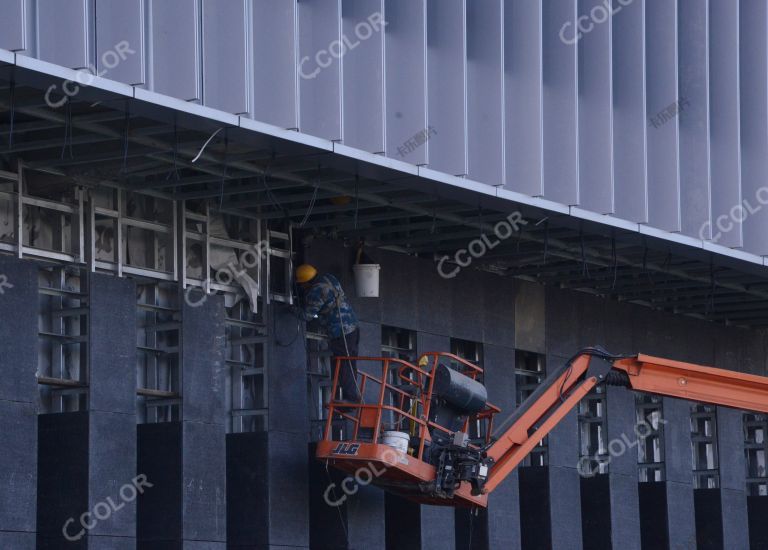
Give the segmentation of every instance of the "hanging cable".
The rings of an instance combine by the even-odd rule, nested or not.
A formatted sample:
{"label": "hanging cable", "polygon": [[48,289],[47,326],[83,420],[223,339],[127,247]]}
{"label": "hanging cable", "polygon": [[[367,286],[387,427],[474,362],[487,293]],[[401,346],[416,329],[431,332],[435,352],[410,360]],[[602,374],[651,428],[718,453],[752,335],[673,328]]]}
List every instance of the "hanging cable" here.
{"label": "hanging cable", "polygon": [[299,224],[299,228],[303,228],[307,222],[313,210],[316,200],[318,193],[319,185],[316,181],[314,188],[313,194],[310,201],[308,208],[302,220]]}
{"label": "hanging cable", "polygon": [[[196,163],[202,155],[206,148],[215,137],[224,129],[226,135],[226,128],[223,127],[216,130],[206,141],[201,148],[197,154],[191,162],[192,163]],[[226,136],[225,139],[226,142]]]}

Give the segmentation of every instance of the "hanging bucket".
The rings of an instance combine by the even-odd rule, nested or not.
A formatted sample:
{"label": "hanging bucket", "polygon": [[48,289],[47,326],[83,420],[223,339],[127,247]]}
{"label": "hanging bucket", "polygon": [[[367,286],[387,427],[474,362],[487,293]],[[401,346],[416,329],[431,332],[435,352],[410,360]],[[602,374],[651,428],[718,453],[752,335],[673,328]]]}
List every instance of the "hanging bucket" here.
{"label": "hanging bucket", "polygon": [[408,433],[397,431],[385,431],[382,435],[382,443],[391,447],[407,455],[410,438]]}
{"label": "hanging bucket", "polygon": [[353,267],[355,285],[358,297],[379,297],[379,280],[380,264],[355,264]]}

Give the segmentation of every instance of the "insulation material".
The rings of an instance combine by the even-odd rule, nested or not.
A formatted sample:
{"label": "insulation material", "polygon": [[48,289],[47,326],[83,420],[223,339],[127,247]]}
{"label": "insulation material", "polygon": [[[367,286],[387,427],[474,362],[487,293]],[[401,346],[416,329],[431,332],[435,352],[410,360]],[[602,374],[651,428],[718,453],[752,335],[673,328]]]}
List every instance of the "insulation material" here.
{"label": "insulation material", "polygon": [[[252,312],[257,313],[259,286],[255,279],[258,275],[258,265],[250,268],[241,263],[233,248],[216,245],[211,245],[209,253],[209,263],[212,269],[218,272],[227,271],[227,279],[232,278],[241,285],[250,302]],[[210,236],[228,239],[231,238],[225,225],[223,217],[219,212],[210,216],[208,227]],[[237,295],[225,294],[225,307],[232,307],[243,298],[239,293]]]}

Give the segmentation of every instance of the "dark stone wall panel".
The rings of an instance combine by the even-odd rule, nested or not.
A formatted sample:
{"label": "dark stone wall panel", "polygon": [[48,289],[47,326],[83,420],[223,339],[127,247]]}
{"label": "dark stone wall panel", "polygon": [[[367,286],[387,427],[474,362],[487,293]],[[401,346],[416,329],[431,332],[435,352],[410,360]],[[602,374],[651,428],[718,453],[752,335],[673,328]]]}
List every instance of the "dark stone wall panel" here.
{"label": "dark stone wall panel", "polygon": [[[748,548],[749,544],[749,527],[747,499],[746,494],[742,491],[738,491],[724,488],[720,490],[722,517],[722,525],[724,548]],[[767,516],[763,516],[763,524],[765,520]]]}
{"label": "dark stone wall panel", "polygon": [[[29,403],[4,401],[0,400],[0,439],[4,448],[0,454],[0,531],[32,532],[36,530],[36,500],[38,473],[37,468],[38,423],[36,407]],[[47,458],[46,464],[50,463]]]}
{"label": "dark stone wall panel", "polygon": [[348,498],[346,505],[349,535],[349,549],[357,548],[364,549],[372,548],[384,549],[386,539],[385,510],[385,493],[382,489],[372,486],[359,487],[358,492]]}
{"label": "dark stone wall panel", "polygon": [[768,522],[765,521],[768,516],[768,497],[764,496],[750,496],[748,499],[748,514],[749,530],[750,550],[760,550],[768,547]]}
{"label": "dark stone wall panel", "polygon": [[[723,513],[720,490],[716,489],[695,489],[694,494],[696,538],[696,546],[697,550],[716,550],[724,548],[722,515]],[[735,547],[728,546],[728,548],[739,548]]]}
{"label": "dark stone wall panel", "polygon": [[664,397],[663,402],[663,419],[667,422],[664,424],[665,462],[666,480],[691,485],[692,479],[691,433],[690,424],[691,402],[684,400]]}
{"label": "dark stone wall panel", "polygon": [[[96,526],[89,534],[116,537],[135,537],[136,527],[136,500],[126,502],[120,498],[120,490],[123,486],[132,484],[132,480],[137,476],[137,431],[135,415],[93,412],[89,414],[89,484],[88,488],[90,507],[109,498],[120,508],[112,513],[107,519],[98,522]],[[152,488],[141,488],[150,492]]]}
{"label": "dark stone wall panel", "polygon": [[551,548],[552,542],[552,530],[550,521],[549,474],[549,467],[527,467],[519,469],[520,505],[521,537],[521,545],[523,549],[540,549]]}
{"label": "dark stone wall panel", "polygon": [[156,424],[145,424],[137,426],[137,462],[138,474],[143,474],[153,486],[137,498],[137,538],[140,548],[149,548],[158,547],[160,542],[167,543],[169,548],[171,543],[180,545],[182,537],[182,422]]}
{"label": "dark stone wall panel", "polygon": [[516,313],[516,302],[518,291],[517,283],[514,279],[506,278],[493,274],[481,273],[481,279],[483,298],[483,334],[482,341],[488,344],[492,344],[515,347]]}
{"label": "dark stone wall panel", "polygon": [[[514,326],[514,344],[517,348],[531,352],[546,353],[545,333],[546,317],[546,291],[544,286],[525,281],[517,281],[515,291]],[[492,301],[493,297],[492,292],[486,292],[487,301]],[[505,314],[499,321],[504,321]]]}
{"label": "dark stone wall panel", "polygon": [[309,488],[307,446],[307,434],[296,434],[273,431],[269,433],[268,453],[269,475],[269,543],[273,546],[309,547],[309,509],[308,500]]}
{"label": "dark stone wall panel", "polygon": [[0,531],[0,548],[18,550],[36,550],[36,537],[35,533],[17,532],[10,532]]}
{"label": "dark stone wall panel", "polygon": [[184,401],[182,409],[183,420],[223,424],[225,420],[224,402],[225,380],[227,366],[224,361],[224,353],[226,348],[223,298],[219,296],[210,296],[201,306],[193,307],[185,303],[182,314],[182,359],[183,363],[182,394]]}
{"label": "dark stone wall panel", "polygon": [[[458,302],[458,310],[465,301],[463,296],[454,292],[457,288],[455,281],[441,278],[431,262],[419,262],[417,269],[418,284],[417,289],[418,306],[417,311],[417,328],[422,331],[437,334],[447,335],[452,334],[452,325],[456,323],[456,310],[454,299]],[[460,317],[459,324],[463,323]]]}
{"label": "dark stone wall panel", "polygon": [[272,413],[269,417],[269,429],[300,434],[305,438],[309,431],[306,391],[306,380],[307,358],[305,344],[298,333],[297,319],[287,306],[272,304],[270,314],[273,318],[274,337],[270,342],[268,358],[268,388],[269,408]]}
{"label": "dark stone wall panel", "polygon": [[550,480],[549,484],[550,518],[553,550],[571,550],[578,547],[578,541],[582,541],[582,529],[580,504],[581,500],[580,491],[580,477],[575,468],[549,466]]}
{"label": "dark stone wall panel", "polygon": [[62,528],[69,518],[74,518],[73,531],[68,531],[73,535],[81,530],[77,525],[81,514],[89,511],[88,490],[89,483],[88,474],[89,463],[88,458],[89,425],[88,412],[48,414],[39,416],[38,435],[37,531],[39,535],[55,542],[65,548],[67,543],[62,532]]}
{"label": "dark stone wall panel", "polygon": [[580,484],[583,546],[583,550],[611,550],[612,546],[611,537],[611,524],[612,516],[611,511],[610,484],[608,475],[598,475],[590,478],[582,478]]}
{"label": "dark stone wall panel", "polygon": [[[452,337],[478,342],[483,341],[485,320],[485,293],[484,284],[488,284],[483,273],[469,269],[464,269],[451,281],[454,290],[454,294],[451,305],[452,309],[450,330],[443,333]],[[425,302],[422,308],[431,308],[431,304]],[[508,300],[513,300],[513,294]]]}
{"label": "dark stone wall panel", "polygon": [[90,281],[90,313],[89,324],[90,336],[89,341],[90,355],[90,410],[117,412],[135,415],[136,405],[136,380],[133,374],[137,365],[136,348],[136,289],[133,280],[92,273]]}
{"label": "dark stone wall panel", "polygon": [[420,305],[418,301],[418,286],[419,260],[409,256],[390,253],[383,254],[381,259],[380,290],[381,321],[383,324],[413,330],[418,330],[418,309]]}
{"label": "dark stone wall panel", "polygon": [[686,548],[695,546],[696,537],[694,503],[693,490],[692,485],[666,481],[669,543],[672,548]]}
{"label": "dark stone wall panel", "polygon": [[640,511],[641,535],[641,544],[642,550],[656,550],[668,547],[669,541],[666,486],[666,482],[639,483],[638,488]]}
{"label": "dark stone wall panel", "polygon": [[183,452],[182,461],[183,475],[182,479],[183,539],[187,541],[225,542],[226,538],[226,452],[225,433],[223,425],[192,422],[183,422]]}
{"label": "dark stone wall panel", "polygon": [[609,477],[609,482],[611,509],[610,519],[611,525],[611,537],[613,548],[624,550],[639,550],[641,546],[641,532],[640,511],[637,476],[628,476],[611,473]]}
{"label": "dark stone wall panel", "polygon": [[36,402],[37,386],[35,375],[38,359],[38,320],[37,316],[38,292],[38,268],[34,263],[0,255],[0,280],[5,284],[0,295],[0,318],[11,322],[5,322],[0,333],[0,400],[16,401],[29,403]]}
{"label": "dark stone wall panel", "polygon": [[227,456],[226,478],[227,486],[227,543],[232,548],[264,548],[268,544],[269,504],[268,479],[269,475],[268,462],[268,438],[266,433],[248,433],[226,434]]}

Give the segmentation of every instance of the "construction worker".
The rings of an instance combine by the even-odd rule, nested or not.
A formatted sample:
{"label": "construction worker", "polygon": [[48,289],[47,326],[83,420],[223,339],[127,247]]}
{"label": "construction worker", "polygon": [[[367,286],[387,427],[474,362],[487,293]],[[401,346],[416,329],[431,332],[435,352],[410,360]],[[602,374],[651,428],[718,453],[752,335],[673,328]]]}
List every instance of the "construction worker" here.
{"label": "construction worker", "polygon": [[[305,263],[296,269],[296,280],[304,291],[304,309],[300,311],[301,316],[308,321],[317,318],[330,338],[330,349],[335,367],[337,357],[357,357],[360,336],[357,317],[337,278],[331,274],[318,275],[316,268]],[[356,361],[351,360],[342,363],[339,375],[339,384],[343,392],[344,401],[356,403],[362,401],[357,382],[357,370]]]}

